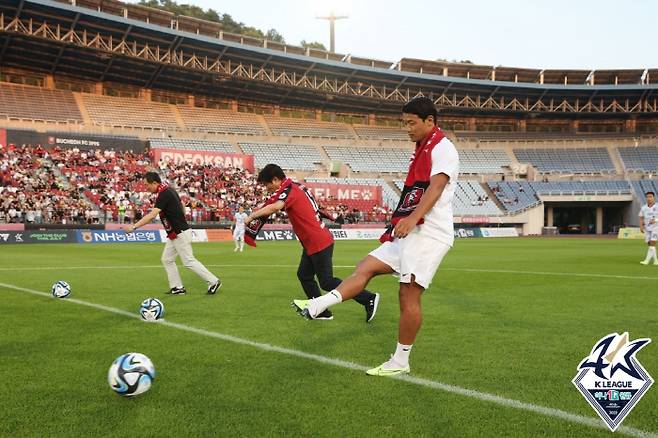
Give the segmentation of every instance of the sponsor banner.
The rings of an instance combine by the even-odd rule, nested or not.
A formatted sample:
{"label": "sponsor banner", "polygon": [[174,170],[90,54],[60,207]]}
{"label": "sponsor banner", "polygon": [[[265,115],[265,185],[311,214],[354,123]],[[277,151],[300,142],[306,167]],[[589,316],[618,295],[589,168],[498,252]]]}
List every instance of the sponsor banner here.
{"label": "sponsor banner", "polygon": [[618,232],[618,239],[645,239],[645,234],[641,232],[640,227],[627,227],[625,228],[620,228]]}
{"label": "sponsor banner", "polygon": [[296,234],[291,230],[269,230],[261,229],[258,234],[256,238],[257,241],[285,241],[296,240],[297,238]]}
{"label": "sponsor banner", "polygon": [[[196,243],[199,242],[208,242],[208,236],[205,229],[192,229],[192,242]],[[167,232],[163,229],[158,230],[162,242],[166,242],[168,238],[167,237]],[[139,229],[142,230],[142,228]]]}
{"label": "sponsor banner", "polygon": [[2,150],[6,145],[7,147],[7,134],[5,129],[0,128],[0,150]]}
{"label": "sponsor banner", "polygon": [[[232,241],[233,238],[231,230],[225,229],[209,229],[205,230],[207,238],[209,242],[221,242]],[[198,231],[200,230],[195,230]]]}
{"label": "sponsor banner", "polygon": [[514,237],[518,237],[518,230],[514,227],[503,227],[499,228],[480,228],[481,233],[482,237]]}
{"label": "sponsor banner", "polygon": [[385,228],[361,228],[359,229],[332,229],[330,230],[335,240],[378,240],[385,230]]}
{"label": "sponsor banner", "polygon": [[3,223],[1,224],[0,225],[0,231],[21,231],[25,230],[25,227],[23,223],[11,223],[9,224]]}
{"label": "sponsor banner", "polygon": [[459,222],[455,222],[458,223],[471,224],[490,223],[490,218],[486,216],[474,216],[466,217],[468,216],[465,216],[461,217]]}
{"label": "sponsor banner", "polygon": [[245,169],[251,172],[254,172],[254,159],[253,155],[234,154],[209,151],[199,151],[175,149],[162,149],[158,148],[152,150],[156,162],[162,160],[166,162],[172,162],[176,164],[185,163],[191,163],[201,165],[213,165],[219,167],[231,167]]}
{"label": "sponsor banner", "polygon": [[[128,224],[107,223],[103,226],[105,230],[123,230]],[[146,224],[139,228],[139,230],[159,230],[164,229],[162,225],[159,223],[154,223],[150,224]]]}
{"label": "sponsor banner", "polygon": [[329,199],[334,199],[340,202],[359,201],[365,201],[380,205],[382,197],[382,190],[381,186],[367,185],[339,184],[312,182],[304,182],[304,185],[309,189],[316,200]]}
{"label": "sponsor banner", "polygon": [[132,150],[135,152],[143,152],[146,148],[146,143],[136,137],[111,136],[101,135],[71,133],[53,132],[40,133],[34,131],[12,130],[8,130],[6,140],[8,144],[13,144],[17,146],[27,144],[35,146],[40,144],[45,148],[59,147],[63,149],[69,149],[76,148],[81,150],[98,149]]}
{"label": "sponsor banner", "polygon": [[72,243],[77,242],[76,232],[72,230],[52,230],[50,231],[0,231],[0,244],[21,244],[25,243],[29,244],[36,243]]}
{"label": "sponsor banner", "polygon": [[469,238],[482,237],[482,234],[479,228],[455,228],[454,231],[454,237],[457,238]]}
{"label": "sponsor banner", "polygon": [[159,230],[138,230],[131,234],[127,234],[122,231],[98,230],[77,230],[77,239],[79,243],[151,243],[162,242]]}

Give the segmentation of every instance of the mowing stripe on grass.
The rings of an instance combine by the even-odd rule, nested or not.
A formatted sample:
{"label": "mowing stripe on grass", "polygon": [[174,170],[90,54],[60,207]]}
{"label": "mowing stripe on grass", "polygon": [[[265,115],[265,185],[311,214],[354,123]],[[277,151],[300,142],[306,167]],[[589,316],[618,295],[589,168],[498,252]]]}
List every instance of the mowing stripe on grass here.
{"label": "mowing stripe on grass", "polygon": [[[536,413],[574,423],[607,430],[605,424],[597,418],[583,416],[552,408],[545,407],[474,390],[417,377],[402,375],[388,378],[464,396],[482,401],[490,402],[503,406]],[[157,324],[233,343],[252,347],[266,351],[270,351],[297,357],[351,370],[363,372],[369,368],[359,364],[296,350],[250,340],[169,321],[163,320]],[[93,303],[73,298],[65,298],[65,302],[81,305],[140,320],[139,314],[112,307]],[[625,426],[620,426],[616,431],[629,436],[645,438],[658,438],[658,434],[648,431]],[[52,298],[51,294],[35,290],[4,283],[0,283],[1,288],[24,292],[43,297]]]}
{"label": "mowing stripe on grass", "polygon": [[[601,278],[630,280],[653,281],[658,280],[658,275],[653,277],[645,276],[614,275],[610,274],[586,273],[553,272],[549,271],[534,271],[491,269],[451,268],[439,268],[439,271],[455,271],[475,273],[514,274],[523,274],[568,277]],[[41,270],[74,270],[97,269],[163,269],[163,265],[147,265],[137,266],[133,265],[129,266],[125,265],[109,265],[107,266],[67,266],[55,267],[51,266],[43,267],[26,266],[16,267],[1,267],[0,271],[31,271],[36,269]],[[206,267],[243,268],[249,268],[253,267],[264,268],[297,268],[299,265],[278,264],[205,264]],[[334,265],[334,268],[354,268],[354,265]]]}

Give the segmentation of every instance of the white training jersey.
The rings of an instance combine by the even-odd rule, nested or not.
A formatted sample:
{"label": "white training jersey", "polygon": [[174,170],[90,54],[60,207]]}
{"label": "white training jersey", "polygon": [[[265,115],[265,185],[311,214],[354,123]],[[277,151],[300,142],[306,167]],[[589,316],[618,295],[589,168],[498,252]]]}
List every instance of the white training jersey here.
{"label": "white training jersey", "polygon": [[642,206],[639,215],[644,225],[645,229],[652,230],[658,227],[658,203],[654,203],[654,204],[651,208],[646,204]]}
{"label": "white training jersey", "polygon": [[459,156],[457,150],[452,142],[446,136],[432,149],[432,161],[430,177],[443,172],[449,177],[449,181],[445,187],[440,197],[431,210],[425,216],[423,229],[431,228],[431,234],[438,240],[452,246],[454,242],[453,207],[452,208],[454,194],[457,186],[457,179],[459,171]]}
{"label": "white training jersey", "polygon": [[245,220],[248,216],[246,213],[242,212],[243,213],[237,212],[234,217],[235,223],[235,229],[238,229],[243,230],[245,227]]}

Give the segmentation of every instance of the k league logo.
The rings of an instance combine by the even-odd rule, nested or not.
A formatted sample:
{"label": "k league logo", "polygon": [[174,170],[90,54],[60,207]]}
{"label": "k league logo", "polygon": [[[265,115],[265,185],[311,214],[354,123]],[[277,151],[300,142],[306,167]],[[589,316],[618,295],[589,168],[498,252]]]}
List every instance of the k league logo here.
{"label": "k league logo", "polygon": [[612,333],[607,335],[598,341],[592,349],[590,355],[585,357],[578,367],[579,371],[572,382],[607,425],[611,431],[615,431],[621,423],[652,385],[654,381],[636,358],[636,353],[652,341],[647,338],[634,340],[629,342],[628,332],[622,334]]}

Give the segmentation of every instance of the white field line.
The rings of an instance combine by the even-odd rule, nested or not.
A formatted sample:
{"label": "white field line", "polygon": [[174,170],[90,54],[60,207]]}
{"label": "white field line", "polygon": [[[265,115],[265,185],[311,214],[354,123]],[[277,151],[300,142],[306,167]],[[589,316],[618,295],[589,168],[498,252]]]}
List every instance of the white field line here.
{"label": "white field line", "polygon": [[[405,375],[387,378],[399,380],[408,383],[442,391],[496,404],[502,406],[531,412],[560,419],[567,422],[585,425],[595,428],[608,430],[606,426],[599,418],[587,417],[556,409],[542,406],[507,398],[493,394],[482,392],[427,379]],[[198,328],[183,324],[163,320],[157,324],[183,331],[242,345],[253,347],[261,350],[275,352],[305,359],[350,370],[363,372],[369,368],[363,365],[292,349],[286,348]],[[141,319],[138,314],[112,307],[93,303],[73,298],[68,298],[63,301],[96,309],[136,319]],[[620,426],[616,432],[629,436],[647,438],[658,438],[658,434],[652,432],[625,426]],[[52,299],[50,294],[35,290],[4,283],[0,283],[0,288],[10,289]]]}
{"label": "white field line", "polygon": [[[541,271],[508,270],[500,269],[482,269],[460,268],[439,268],[439,271],[451,271],[477,273],[506,274],[535,275],[545,276],[598,278],[649,281],[654,281],[658,280],[658,275],[654,276],[641,276],[619,275],[591,273],[577,273],[563,272]],[[43,270],[86,270],[103,269],[110,270],[115,269],[119,270],[124,269],[163,269],[163,265],[108,265],[104,266],[49,266],[37,267],[33,266],[7,267],[0,267],[0,272],[7,271],[11,272]],[[285,264],[205,264],[206,267],[232,268],[297,268],[299,265]],[[354,268],[354,265],[334,265],[334,268]],[[658,274],[658,268],[655,272]]]}

